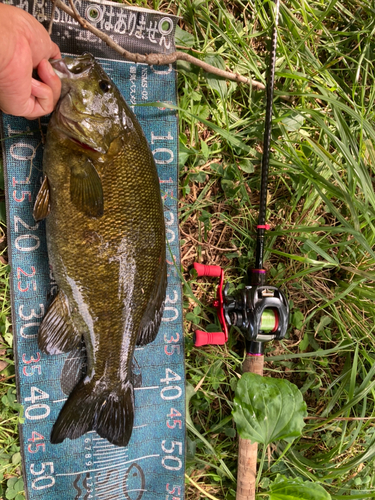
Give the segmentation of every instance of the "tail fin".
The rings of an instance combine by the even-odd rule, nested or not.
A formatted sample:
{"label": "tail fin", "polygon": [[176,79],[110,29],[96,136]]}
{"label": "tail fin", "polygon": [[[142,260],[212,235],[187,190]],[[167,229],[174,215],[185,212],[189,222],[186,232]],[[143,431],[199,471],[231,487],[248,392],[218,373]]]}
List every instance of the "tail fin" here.
{"label": "tail fin", "polygon": [[51,435],[51,443],[55,444],[60,443],[66,438],[75,439],[91,430],[95,430],[101,437],[118,446],[126,446],[131,438],[134,416],[134,397],[133,384],[129,381],[116,387],[113,391],[103,391],[103,385],[94,380],[87,381],[86,377],[76,386],[63,407],[53,427]]}

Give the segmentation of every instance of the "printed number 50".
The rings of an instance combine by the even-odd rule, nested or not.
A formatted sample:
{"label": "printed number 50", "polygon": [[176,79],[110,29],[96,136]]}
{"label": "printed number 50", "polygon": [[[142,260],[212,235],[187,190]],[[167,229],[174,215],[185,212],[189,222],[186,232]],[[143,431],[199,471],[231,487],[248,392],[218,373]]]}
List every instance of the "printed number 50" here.
{"label": "printed number 50", "polygon": [[39,465],[41,466],[41,470],[35,470],[35,464],[30,464],[30,471],[32,475],[39,476],[32,481],[32,488],[35,490],[42,490],[51,487],[55,484],[55,479],[53,476],[41,475],[46,473],[46,467],[49,467],[50,470],[49,473],[52,474],[54,473],[54,467],[53,462],[43,462]]}

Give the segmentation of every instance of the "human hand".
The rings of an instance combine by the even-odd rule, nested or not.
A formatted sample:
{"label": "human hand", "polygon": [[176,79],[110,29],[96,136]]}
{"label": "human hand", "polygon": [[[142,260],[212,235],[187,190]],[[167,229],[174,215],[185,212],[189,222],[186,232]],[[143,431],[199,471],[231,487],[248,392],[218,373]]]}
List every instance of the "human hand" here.
{"label": "human hand", "polygon": [[[52,112],[59,98],[61,90],[61,84],[60,80],[53,70],[47,59],[56,59],[61,57],[60,51],[57,45],[51,41],[49,34],[41,24],[32,16],[19,8],[0,3],[0,17],[1,21],[0,40],[0,108],[3,112],[17,116],[22,116],[28,119],[34,119]],[[32,70],[36,68],[41,81],[32,78]]]}

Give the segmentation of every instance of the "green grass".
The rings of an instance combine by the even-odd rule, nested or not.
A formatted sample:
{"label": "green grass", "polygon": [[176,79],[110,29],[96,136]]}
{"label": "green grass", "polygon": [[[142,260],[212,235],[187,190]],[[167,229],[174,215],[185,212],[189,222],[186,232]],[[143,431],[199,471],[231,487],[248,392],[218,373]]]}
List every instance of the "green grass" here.
{"label": "green grass", "polygon": [[[272,446],[259,488],[259,496],[266,495],[269,483],[280,473],[318,482],[335,498],[374,498],[374,295],[374,234],[375,198],[373,186],[374,152],[374,82],[373,50],[374,11],[370,2],[292,2],[282,3],[278,43],[273,139],[268,216],[272,229],[267,244],[267,265],[270,281],[287,292],[291,305],[291,324],[286,340],[267,346],[265,375],[286,378],[300,386],[312,418],[307,420],[303,435],[279,461],[285,445]],[[225,129],[226,136],[215,134],[187,114],[181,116],[182,167],[181,172],[181,218],[184,270],[195,261],[223,265],[234,288],[242,283],[245,271],[254,261],[254,227],[257,215],[260,157],[265,107],[264,94],[236,84],[215,81],[184,65],[179,76],[180,107]],[[210,329],[215,317],[211,304],[214,294],[214,284],[186,272],[186,317],[188,382],[196,390],[190,400],[190,412],[196,431],[189,435],[190,454],[187,473],[206,491],[217,498],[234,499],[235,482],[221,466],[222,460],[233,474],[236,469],[237,442],[231,414],[234,387],[241,370],[244,342],[235,330],[227,347],[193,348],[190,333],[197,327]],[[267,63],[267,35],[271,33],[272,19],[269,2],[203,2],[181,3],[179,13],[184,18],[184,29],[194,36],[192,47],[205,57],[222,61],[233,70],[264,81]],[[202,498],[202,494],[191,484],[187,498]],[[236,147],[235,139],[244,141],[244,147]],[[213,446],[214,452],[206,447],[205,440]]]}
{"label": "green grass", "polygon": [[[282,457],[285,444],[271,445],[258,489],[259,498],[267,498],[268,487],[278,473],[320,483],[335,498],[375,498],[375,326],[375,250],[375,205],[374,182],[375,157],[374,100],[375,9],[369,0],[325,1],[292,0],[282,3],[279,26],[268,218],[272,228],[267,241],[266,265],[270,282],[285,289],[291,304],[291,323],[286,340],[267,345],[265,375],[289,379],[300,388],[309,410],[303,434]],[[197,279],[190,270],[193,261],[222,265],[234,290],[241,285],[247,268],[253,263],[265,105],[265,93],[214,78],[183,62],[178,67],[180,126],[181,243],[184,276],[187,389],[190,415],[187,453],[187,499],[234,499],[236,486],[237,435],[231,414],[235,387],[241,372],[244,344],[241,334],[233,329],[227,346],[195,348],[191,339],[194,328],[215,329],[218,322],[211,304],[216,292],[213,280]],[[272,3],[265,1],[176,0],[169,5],[156,0],[148,6],[181,15],[179,39],[195,56],[264,82],[268,62],[267,41],[272,28]],[[0,432],[0,444],[6,456],[0,455],[0,471],[6,480],[19,475],[16,413],[3,399],[0,408],[4,420]],[[0,289],[4,299],[1,320],[5,357],[9,360],[9,307],[6,276],[7,269],[4,265],[0,274]],[[12,377],[0,383],[1,397],[15,389]],[[212,129],[203,123],[206,119],[216,126]],[[9,364],[7,377],[13,373]]]}
{"label": "green grass", "polygon": [[[16,494],[19,493],[19,499],[23,490],[23,481],[19,477],[21,473],[21,469],[20,465],[21,459],[18,434],[18,425],[22,418],[22,407],[16,401],[15,371],[14,368],[12,344],[13,339],[11,327],[9,285],[9,267],[6,263],[6,255],[4,225],[5,221],[2,217],[0,229],[1,253],[0,260],[0,498],[15,498]],[[9,496],[12,492],[16,492],[15,496]]]}

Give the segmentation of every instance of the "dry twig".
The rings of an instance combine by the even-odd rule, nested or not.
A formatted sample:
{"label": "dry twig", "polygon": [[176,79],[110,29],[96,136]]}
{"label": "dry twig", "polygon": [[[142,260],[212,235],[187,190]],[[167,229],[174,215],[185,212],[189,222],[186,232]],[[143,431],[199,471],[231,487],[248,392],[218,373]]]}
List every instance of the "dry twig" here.
{"label": "dry twig", "polygon": [[74,5],[72,0],[69,0],[72,10],[59,0],[50,0],[54,5],[65,12],[78,22],[83,28],[88,30],[102,40],[109,46],[120,54],[126,59],[132,62],[139,63],[144,63],[150,65],[161,65],[172,64],[178,60],[182,60],[198,66],[208,73],[214,74],[225,79],[241,83],[249,84],[255,89],[264,90],[265,86],[261,82],[255,81],[233,72],[225,71],[210,65],[186,53],[177,51],[167,55],[154,53],[145,55],[137,53],[131,53],[120,46],[106,34],[88,22],[80,16]]}
{"label": "dry twig", "polygon": [[202,242],[201,242],[196,239],[189,233],[184,232],[182,228],[180,228],[181,233],[185,236],[191,239],[195,243],[199,245],[206,246],[204,247],[212,248],[219,251],[229,252],[229,251],[233,252],[238,250],[237,247],[233,246],[232,248],[221,248],[210,243]]}
{"label": "dry twig", "polygon": [[57,4],[53,3],[51,14],[50,21],[48,29],[48,34],[51,35],[52,33],[53,24],[54,20],[54,14],[56,9],[56,5]]}

